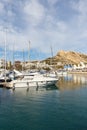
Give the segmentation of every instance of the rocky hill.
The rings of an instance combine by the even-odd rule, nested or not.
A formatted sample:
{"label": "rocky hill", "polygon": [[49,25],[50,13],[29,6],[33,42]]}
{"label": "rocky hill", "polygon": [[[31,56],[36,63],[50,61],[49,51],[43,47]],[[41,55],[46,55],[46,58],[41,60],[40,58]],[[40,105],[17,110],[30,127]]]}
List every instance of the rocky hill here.
{"label": "rocky hill", "polygon": [[87,55],[80,53],[72,51],[64,51],[62,50],[58,52],[57,55],[52,58],[48,58],[45,60],[43,60],[50,63],[51,60],[54,64],[57,63],[58,64],[59,63],[63,65],[66,64],[79,64],[81,62],[87,63]]}

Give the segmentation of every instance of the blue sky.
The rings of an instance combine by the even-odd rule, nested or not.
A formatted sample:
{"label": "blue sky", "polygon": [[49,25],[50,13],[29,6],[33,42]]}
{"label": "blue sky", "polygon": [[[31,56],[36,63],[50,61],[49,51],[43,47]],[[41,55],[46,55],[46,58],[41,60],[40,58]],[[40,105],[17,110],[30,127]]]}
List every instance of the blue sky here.
{"label": "blue sky", "polygon": [[52,46],[53,50],[53,54],[56,55],[59,50],[74,51],[80,52],[86,54],[87,54],[87,4],[87,0],[0,0],[0,58],[4,58],[3,54],[5,41],[6,39],[7,49],[7,59],[12,59],[12,55],[13,47],[14,45],[14,55],[15,59],[19,59],[22,60],[23,58],[23,52],[24,50],[25,60],[29,59],[28,58],[28,52],[29,40],[30,42],[30,58],[33,59],[40,59],[40,60],[51,56],[51,52],[50,47]]}

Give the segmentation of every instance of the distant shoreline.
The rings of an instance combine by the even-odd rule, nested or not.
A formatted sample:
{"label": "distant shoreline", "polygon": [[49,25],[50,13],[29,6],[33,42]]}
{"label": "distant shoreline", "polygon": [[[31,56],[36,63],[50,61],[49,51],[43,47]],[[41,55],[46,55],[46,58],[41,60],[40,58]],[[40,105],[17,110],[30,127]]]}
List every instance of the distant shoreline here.
{"label": "distant shoreline", "polygon": [[87,74],[87,72],[77,71],[68,71],[68,74]]}

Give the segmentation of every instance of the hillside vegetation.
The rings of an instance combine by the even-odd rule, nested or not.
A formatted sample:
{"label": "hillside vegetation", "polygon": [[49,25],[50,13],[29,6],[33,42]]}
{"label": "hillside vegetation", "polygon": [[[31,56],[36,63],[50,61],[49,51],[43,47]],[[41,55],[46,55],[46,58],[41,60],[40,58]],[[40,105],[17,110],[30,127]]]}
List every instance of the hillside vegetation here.
{"label": "hillside vegetation", "polygon": [[69,64],[76,64],[76,65],[80,63],[81,62],[87,63],[87,55],[80,53],[72,51],[64,51],[62,50],[60,51],[56,54],[57,55],[52,58],[48,58],[45,60],[43,60],[49,63],[53,63],[56,64],[57,63],[61,63],[62,65]]}

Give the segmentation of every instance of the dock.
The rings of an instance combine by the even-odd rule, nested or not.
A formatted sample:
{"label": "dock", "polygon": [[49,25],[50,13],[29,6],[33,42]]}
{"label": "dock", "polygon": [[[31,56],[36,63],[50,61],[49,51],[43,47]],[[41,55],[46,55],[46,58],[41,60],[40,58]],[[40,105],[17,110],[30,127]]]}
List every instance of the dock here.
{"label": "dock", "polygon": [[0,87],[9,88],[13,88],[9,86],[9,82],[0,82]]}

